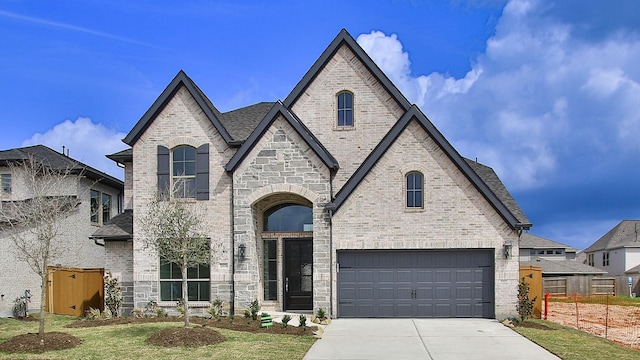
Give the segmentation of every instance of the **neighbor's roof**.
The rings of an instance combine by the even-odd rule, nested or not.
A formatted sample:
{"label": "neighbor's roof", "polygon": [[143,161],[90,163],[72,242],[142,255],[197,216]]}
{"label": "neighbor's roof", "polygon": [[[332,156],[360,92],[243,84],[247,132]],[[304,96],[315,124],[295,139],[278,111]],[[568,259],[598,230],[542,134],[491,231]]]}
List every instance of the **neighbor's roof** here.
{"label": "neighbor's roof", "polygon": [[0,164],[4,164],[21,161],[28,160],[30,156],[39,162],[55,170],[71,170],[75,172],[83,172],[83,175],[90,179],[121,190],[124,188],[124,183],[120,180],[103,172],[43,145],[35,145],[26,147],[4,150],[0,151]]}
{"label": "neighbor's roof", "polygon": [[576,275],[580,274],[595,275],[607,274],[607,271],[581,263],[577,261],[569,259],[559,260],[550,260],[538,257],[531,257],[529,261],[521,261],[520,266],[537,266],[542,267],[542,271],[543,275],[567,275],[571,274]]}
{"label": "neighbor's roof", "polygon": [[526,248],[527,249],[559,249],[557,248],[565,249],[565,252],[577,252],[577,249],[570,246],[566,245],[544,238],[528,233],[522,233],[520,240],[520,249]]}
{"label": "neighbor's roof", "polygon": [[133,232],[133,212],[131,209],[127,209],[122,213],[117,215],[107,222],[89,237],[91,239],[120,240],[127,240],[132,238]]}
{"label": "neighbor's roof", "polygon": [[585,250],[583,252],[591,252],[626,247],[640,247],[640,220],[624,220],[617,225]]}

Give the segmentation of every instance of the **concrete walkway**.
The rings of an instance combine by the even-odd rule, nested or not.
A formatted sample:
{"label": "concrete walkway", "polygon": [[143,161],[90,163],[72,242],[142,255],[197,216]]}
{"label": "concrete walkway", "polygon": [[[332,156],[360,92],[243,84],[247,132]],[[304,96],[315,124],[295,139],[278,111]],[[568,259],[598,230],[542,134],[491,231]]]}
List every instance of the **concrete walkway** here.
{"label": "concrete walkway", "polygon": [[326,327],[321,339],[314,344],[304,358],[304,360],[345,359],[417,359],[440,360],[476,359],[541,360],[558,360],[559,358],[495,320],[487,319],[336,319]]}

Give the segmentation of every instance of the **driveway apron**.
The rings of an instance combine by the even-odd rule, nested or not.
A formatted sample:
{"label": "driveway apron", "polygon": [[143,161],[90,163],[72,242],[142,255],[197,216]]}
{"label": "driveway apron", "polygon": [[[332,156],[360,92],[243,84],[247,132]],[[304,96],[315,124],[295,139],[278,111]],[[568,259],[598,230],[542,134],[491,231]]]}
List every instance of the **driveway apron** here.
{"label": "driveway apron", "polygon": [[516,360],[520,359],[551,360],[558,360],[559,358],[495,320],[487,319],[336,319],[326,327],[321,339],[314,344],[303,359],[308,360],[339,359],[343,360],[370,359],[414,359],[443,360],[466,359],[489,360],[503,359]]}

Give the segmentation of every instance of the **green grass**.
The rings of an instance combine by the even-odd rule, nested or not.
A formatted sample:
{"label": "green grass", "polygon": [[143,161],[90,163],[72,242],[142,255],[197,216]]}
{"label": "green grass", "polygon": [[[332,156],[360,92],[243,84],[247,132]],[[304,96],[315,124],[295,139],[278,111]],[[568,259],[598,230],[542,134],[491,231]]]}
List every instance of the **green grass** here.
{"label": "green grass", "polygon": [[[227,341],[216,345],[193,348],[166,348],[147,345],[144,341],[158,330],[171,327],[180,327],[182,323],[177,322],[108,326],[89,328],[64,328],[64,325],[74,322],[77,318],[47,314],[46,332],[57,331],[71,334],[82,339],[83,343],[76,348],[39,354],[8,354],[0,352],[0,359],[8,358],[15,359],[116,359],[141,358],[166,359],[196,359],[200,358],[217,359],[302,359],[316,339],[306,336],[259,334],[221,329],[216,329],[226,337]],[[38,322],[27,322],[10,319],[0,319],[0,343],[16,335],[38,331]]]}
{"label": "green grass", "polygon": [[640,359],[640,352],[615,343],[606,339],[602,338],[574,329],[562,326],[554,323],[541,320],[531,319],[526,321],[545,325],[553,330],[546,330],[519,326],[514,329],[519,333],[553,353],[564,360],[581,360],[585,359],[596,360],[608,360],[612,359],[621,360],[635,360]]}

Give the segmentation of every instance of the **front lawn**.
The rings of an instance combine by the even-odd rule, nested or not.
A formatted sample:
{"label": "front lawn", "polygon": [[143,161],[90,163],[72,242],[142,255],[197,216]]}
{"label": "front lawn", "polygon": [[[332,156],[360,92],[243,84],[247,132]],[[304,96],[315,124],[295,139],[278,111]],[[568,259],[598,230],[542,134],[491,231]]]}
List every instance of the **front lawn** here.
{"label": "front lawn", "polygon": [[[47,315],[46,330],[71,334],[83,340],[82,344],[72,349],[51,351],[40,354],[23,354],[19,353],[9,354],[0,352],[0,358],[23,359],[104,359],[148,358],[161,359],[205,358],[218,359],[302,359],[315,340],[312,336],[281,335],[265,333],[254,333],[216,328],[227,340],[215,345],[192,348],[174,347],[170,348],[148,345],[144,342],[157,331],[168,328],[184,326],[183,322],[164,322],[103,326],[97,327],[69,328],[63,327],[78,320],[72,317],[52,315]],[[38,321],[24,321],[0,318],[0,344],[15,335],[38,332]]]}
{"label": "front lawn", "polygon": [[562,326],[558,324],[546,321],[533,319],[525,321],[531,325],[527,326],[516,326],[514,330],[558,356],[564,360],[581,360],[585,359],[596,360],[608,360],[612,359],[621,360],[635,360],[640,359],[640,352],[620,345],[608,340],[575,329]]}

